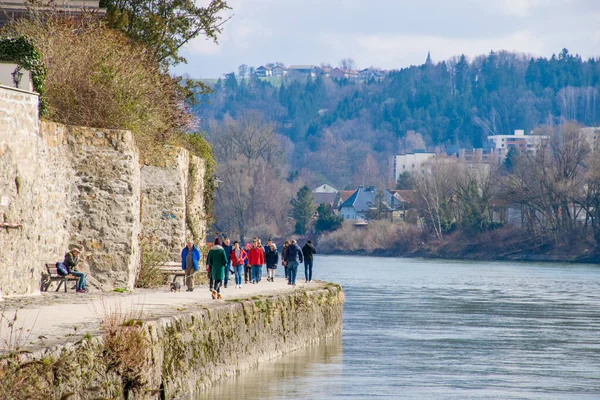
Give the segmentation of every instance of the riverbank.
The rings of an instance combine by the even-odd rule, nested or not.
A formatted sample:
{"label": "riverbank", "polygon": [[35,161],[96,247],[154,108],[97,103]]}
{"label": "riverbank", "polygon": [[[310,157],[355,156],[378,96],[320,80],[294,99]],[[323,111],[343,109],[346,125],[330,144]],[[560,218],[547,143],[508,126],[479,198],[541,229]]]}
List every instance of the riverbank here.
{"label": "riverbank", "polygon": [[521,261],[544,262],[589,263],[600,263],[600,254],[595,246],[589,243],[575,243],[575,244],[543,242],[536,238],[532,238],[517,230],[500,229],[469,236],[456,232],[446,235],[443,241],[435,240],[424,236],[422,231],[401,225],[397,230],[372,232],[363,231],[349,231],[347,236],[340,238],[337,232],[317,242],[320,254],[395,257],[414,257],[438,259],[485,261]]}
{"label": "riverbank", "polygon": [[484,253],[473,253],[457,254],[453,252],[447,252],[425,249],[408,252],[399,251],[395,249],[379,249],[374,251],[358,250],[351,251],[331,250],[321,251],[320,254],[325,255],[373,256],[374,257],[395,257],[441,259],[456,260],[479,261],[510,261],[533,262],[550,262],[573,263],[600,263],[600,255],[596,254],[571,256],[567,255],[547,254],[523,254],[517,253],[513,254],[503,255]]}
{"label": "riverbank", "polygon": [[66,396],[72,399],[101,398],[134,398],[139,399],[172,398],[188,398],[215,383],[262,361],[276,357],[338,333],[341,329],[343,293],[339,285],[317,282],[290,287],[281,278],[273,283],[265,282],[255,285],[246,285],[241,289],[224,289],[224,300],[212,300],[206,287],[199,287],[193,292],[170,293],[167,289],[92,295],[54,293],[26,299],[8,299],[4,305],[4,318],[0,336],[6,352],[0,370],[0,398],[62,398]]}

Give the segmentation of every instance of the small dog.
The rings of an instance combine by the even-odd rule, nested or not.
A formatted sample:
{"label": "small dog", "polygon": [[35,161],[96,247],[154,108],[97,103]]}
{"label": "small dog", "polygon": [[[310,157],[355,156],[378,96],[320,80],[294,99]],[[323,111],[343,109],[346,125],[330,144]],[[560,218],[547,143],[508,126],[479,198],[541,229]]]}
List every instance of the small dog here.
{"label": "small dog", "polygon": [[180,292],[181,286],[182,285],[178,282],[171,282],[170,285],[170,291],[173,292]]}

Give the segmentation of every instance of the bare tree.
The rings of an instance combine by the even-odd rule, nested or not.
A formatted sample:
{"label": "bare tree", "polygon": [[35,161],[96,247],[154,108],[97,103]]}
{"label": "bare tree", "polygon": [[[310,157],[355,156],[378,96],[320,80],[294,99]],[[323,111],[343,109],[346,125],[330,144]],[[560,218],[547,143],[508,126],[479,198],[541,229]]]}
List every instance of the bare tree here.
{"label": "bare tree", "polygon": [[245,64],[241,64],[238,68],[238,76],[243,79],[245,78],[248,70],[248,66]]}
{"label": "bare tree", "polygon": [[236,157],[241,154],[248,160],[249,166],[252,169],[260,159],[266,161],[271,167],[278,168],[281,164],[282,151],[275,131],[275,127],[273,123],[267,123],[259,112],[245,112],[236,119],[226,116],[221,124],[217,124],[213,121],[209,134],[209,140],[213,144],[215,155],[220,163],[225,162],[231,157]]}
{"label": "bare tree", "polygon": [[411,152],[415,150],[425,150],[426,148],[425,142],[421,134],[417,132],[411,130],[407,131],[406,135],[398,140],[398,149],[400,153],[406,153]]}
{"label": "bare tree", "polygon": [[384,177],[380,176],[380,173],[378,163],[374,156],[368,152],[364,160],[358,167],[355,174],[354,183],[364,186],[369,185],[374,185],[378,186],[382,182]]}
{"label": "bare tree", "polygon": [[345,58],[340,61],[339,66],[342,69],[347,71],[354,70],[356,67],[356,63],[353,59],[348,57],[349,58]]}
{"label": "bare tree", "polygon": [[529,229],[533,234],[538,230],[546,237],[550,237],[555,241],[573,242],[581,237],[581,225],[579,221],[583,213],[591,213],[589,204],[594,201],[586,200],[585,189],[585,180],[587,169],[585,162],[590,152],[589,144],[576,124],[566,123],[553,129],[547,144],[541,143],[534,152],[526,153],[517,164],[513,174],[506,178],[506,193],[513,202],[524,206]]}
{"label": "bare tree", "polygon": [[212,145],[217,164],[217,174],[223,182],[216,191],[215,201],[217,225],[217,230],[239,235],[243,241],[249,230],[261,226],[272,227],[273,232],[282,230],[286,226],[290,200],[293,190],[284,178],[284,168],[279,136],[275,132],[273,125],[265,122],[259,113],[248,112],[235,119],[228,116],[221,122],[211,121],[208,135],[208,139]]}
{"label": "bare tree", "polygon": [[425,164],[425,172],[416,175],[418,199],[425,223],[438,239],[442,240],[444,235],[456,221],[453,209],[453,198],[455,187],[455,181],[457,174],[457,160],[449,157],[440,157],[432,160]]}

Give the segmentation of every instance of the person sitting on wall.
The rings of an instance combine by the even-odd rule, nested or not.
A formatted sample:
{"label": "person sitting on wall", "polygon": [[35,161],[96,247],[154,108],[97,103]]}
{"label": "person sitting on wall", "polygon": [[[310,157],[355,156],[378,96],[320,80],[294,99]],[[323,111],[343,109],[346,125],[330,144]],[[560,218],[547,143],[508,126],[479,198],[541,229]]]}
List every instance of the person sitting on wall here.
{"label": "person sitting on wall", "polygon": [[85,280],[86,274],[82,272],[78,271],[79,256],[82,252],[82,246],[75,244],[69,246],[69,252],[65,253],[63,264],[66,267],[69,274],[79,278],[76,288],[77,288],[76,293],[84,293],[88,292]]}
{"label": "person sitting on wall", "polygon": [[182,264],[182,268],[185,272],[185,278],[187,289],[190,293],[194,288],[194,275],[198,270],[199,266],[198,265],[201,255],[200,251],[192,241],[188,241],[186,245],[183,249],[181,254]]}

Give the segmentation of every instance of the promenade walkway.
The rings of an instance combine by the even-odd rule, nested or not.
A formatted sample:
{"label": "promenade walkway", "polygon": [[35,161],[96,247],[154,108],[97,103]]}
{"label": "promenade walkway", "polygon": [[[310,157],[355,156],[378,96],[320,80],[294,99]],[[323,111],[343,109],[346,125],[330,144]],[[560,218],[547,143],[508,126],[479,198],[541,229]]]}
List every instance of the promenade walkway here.
{"label": "promenade walkway", "polygon": [[[265,276],[259,284],[246,284],[239,290],[231,280],[227,289],[222,289],[223,300],[213,300],[207,286],[197,286],[193,292],[186,292],[184,286],[182,292],[170,293],[168,285],[160,289],[137,289],[131,293],[100,292],[79,294],[72,291],[68,293],[45,292],[37,296],[22,298],[8,298],[0,302],[0,352],[9,349],[33,350],[79,340],[85,335],[100,335],[100,322],[105,316],[117,313],[144,320],[166,317],[200,308],[208,308],[224,304],[228,300],[249,298],[257,296],[270,296],[303,288],[315,289],[325,285],[321,282],[305,283],[299,280],[296,287],[290,286],[283,277],[275,278],[275,282],[268,282]],[[17,313],[12,328],[8,327]]]}

